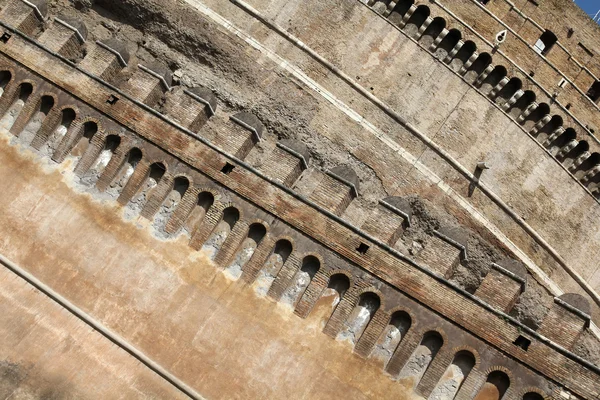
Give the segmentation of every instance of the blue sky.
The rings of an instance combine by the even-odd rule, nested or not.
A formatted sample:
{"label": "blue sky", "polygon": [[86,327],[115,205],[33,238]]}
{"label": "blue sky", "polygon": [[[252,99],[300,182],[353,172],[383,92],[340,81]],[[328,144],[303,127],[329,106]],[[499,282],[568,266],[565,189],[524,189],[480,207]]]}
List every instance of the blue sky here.
{"label": "blue sky", "polygon": [[600,9],[600,1],[596,0],[575,0],[576,4],[577,4],[585,11],[593,17],[596,12]]}

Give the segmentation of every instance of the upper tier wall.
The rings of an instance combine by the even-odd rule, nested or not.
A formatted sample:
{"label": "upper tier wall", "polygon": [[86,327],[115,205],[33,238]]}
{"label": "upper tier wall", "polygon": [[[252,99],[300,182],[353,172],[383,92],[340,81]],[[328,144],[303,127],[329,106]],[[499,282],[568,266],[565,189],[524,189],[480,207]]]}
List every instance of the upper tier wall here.
{"label": "upper tier wall", "polygon": [[[133,167],[118,200],[125,204],[141,190],[141,217],[152,219],[170,192],[179,192],[181,199],[179,210],[194,204],[199,192],[212,194],[214,201],[209,204],[199,197],[197,206],[208,209],[194,231],[190,246],[212,248],[215,264],[225,268],[253,240],[256,246],[254,255],[245,266],[245,271],[253,265],[260,269],[271,252],[278,254],[276,239],[296,242],[295,238],[310,236],[303,255],[328,268],[315,271],[304,295],[309,310],[329,278],[333,278],[338,271],[352,280],[326,326],[325,333],[335,336],[341,331],[353,307],[360,306],[365,294],[380,300],[355,349],[358,354],[368,354],[392,313],[416,300],[416,315],[442,314],[438,328],[414,331],[398,349],[392,372],[410,357],[412,345],[433,332],[446,342],[469,331],[489,343],[555,380],[565,380],[565,385],[583,396],[598,396],[597,371],[529,330],[530,338],[521,339],[523,327],[506,317],[501,310],[510,307],[512,302],[501,298],[498,305],[491,306],[457,289],[440,277],[388,248],[278,185],[210,145],[203,139],[181,128],[141,103],[147,97],[143,95],[136,101],[46,52],[15,34],[4,42],[1,49],[6,56],[2,71],[11,74],[0,99],[0,110],[23,108],[9,114],[17,117],[10,130],[24,140],[20,128],[38,108],[45,116],[33,142],[50,126],[56,129],[61,119],[55,119],[68,108],[76,110],[64,133],[52,155],[53,160],[60,162],[70,153],[77,160],[75,172],[82,175],[106,153],[113,153],[100,180],[111,171],[113,178],[126,162]],[[296,268],[306,267],[291,249],[302,248],[290,246],[286,259],[269,290],[269,296],[280,299]],[[458,348],[452,345],[440,349],[440,355],[422,380],[423,391],[433,390],[438,378]],[[570,346],[590,318],[557,300],[556,306],[574,315],[567,335],[575,338],[563,346]],[[333,176],[356,196],[358,185],[355,174],[346,168],[331,169],[329,176]],[[257,120],[248,115],[236,114],[227,124],[235,123],[260,136],[261,129]],[[493,357],[485,360],[494,363],[476,378],[469,390],[480,387],[489,372],[504,370]],[[493,299],[497,297],[496,282],[505,282],[499,274],[484,286],[480,295]],[[517,383],[523,379],[521,393],[540,381],[536,374],[515,373]],[[47,96],[55,99],[49,110],[44,106]],[[302,156],[302,147],[297,147],[289,154]],[[559,325],[554,321],[547,332],[556,332]],[[565,340],[558,331],[553,337],[557,342]],[[233,132],[222,124],[218,133]],[[514,273],[500,269],[502,276],[511,277]],[[577,380],[565,372],[577,370]],[[510,357],[504,361],[523,368]],[[455,242],[440,233],[441,241]],[[548,381],[549,389],[560,390]],[[557,311],[553,321],[562,315]],[[236,141],[246,140],[238,135]]]}
{"label": "upper tier wall", "polygon": [[[311,48],[343,70],[364,88],[368,89],[444,149],[466,169],[473,171],[478,161],[486,160],[492,168],[483,173],[481,180],[519,215],[595,288],[600,286],[600,274],[595,261],[599,255],[597,228],[600,211],[597,201],[586,192],[545,149],[496,105],[488,100],[442,63],[362,4],[352,1],[340,1],[325,5],[318,2],[307,4],[256,1],[251,4],[292,32]],[[277,33],[265,33],[263,26],[229,3],[210,1],[210,6],[237,23],[247,31],[260,37],[267,35],[273,49],[304,68],[317,81],[371,123],[384,129],[395,144],[404,148],[438,174],[491,222],[533,259],[564,287],[575,288],[558,272],[562,269],[541,254],[545,253],[512,219],[477,191],[467,200],[468,186],[462,175],[406,130],[395,124],[367,99],[350,88],[330,71],[316,68],[314,60],[295,53]],[[367,153],[355,152],[381,176],[388,176],[390,159],[381,165]],[[418,189],[413,183],[400,181],[396,187],[397,194],[405,194]],[[536,121],[528,120],[524,126],[534,130]],[[348,145],[352,147],[352,139],[347,137]],[[380,145],[382,154],[388,146]],[[411,168],[394,172],[410,172]]]}

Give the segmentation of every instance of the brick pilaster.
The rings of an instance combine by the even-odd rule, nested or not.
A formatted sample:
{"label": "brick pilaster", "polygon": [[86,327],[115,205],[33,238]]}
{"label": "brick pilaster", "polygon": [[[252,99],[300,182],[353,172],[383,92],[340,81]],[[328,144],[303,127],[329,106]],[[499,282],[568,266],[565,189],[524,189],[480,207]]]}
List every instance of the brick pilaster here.
{"label": "brick pilaster", "polygon": [[232,260],[234,256],[240,249],[242,243],[248,235],[249,223],[243,220],[238,220],[227,236],[223,244],[218,251],[214,260],[215,264],[224,268],[228,266]]}
{"label": "brick pilaster", "polygon": [[91,167],[98,158],[103,150],[106,139],[106,135],[102,134],[95,134],[90,141],[90,143],[85,152],[79,161],[74,170],[76,175],[81,176],[85,174]]}
{"label": "brick pilaster", "polygon": [[34,116],[36,112],[40,110],[42,100],[42,96],[37,93],[33,93],[28,99],[25,103],[22,109],[13,124],[9,131],[9,132],[18,137],[24,129]]}
{"label": "brick pilaster", "polygon": [[476,395],[478,391],[485,383],[488,377],[480,371],[473,368],[462,384],[455,396],[455,400],[472,400]]}
{"label": "brick pilaster", "polygon": [[268,292],[267,295],[273,299],[278,301],[281,297],[290,284],[294,276],[301,266],[302,261],[300,260],[295,252],[292,252],[281,269],[277,275]]}
{"label": "brick pilaster", "polygon": [[129,153],[128,145],[125,143],[121,143],[117,148],[113,154],[109,162],[101,174],[96,184],[97,189],[101,192],[105,191],[110,185],[124,165],[127,160],[127,157]]}
{"label": "brick pilaster", "polygon": [[367,358],[370,354],[375,344],[381,335],[387,324],[390,319],[390,316],[380,308],[376,312],[369,322],[366,328],[356,344],[353,351],[362,357]]}
{"label": "brick pilaster", "polygon": [[37,150],[40,150],[42,146],[46,143],[49,138],[58,128],[61,122],[62,118],[62,111],[57,108],[58,107],[53,107],[48,114],[44,119],[39,129],[31,143],[32,147]]}
{"label": "brick pilaster", "polygon": [[8,84],[5,88],[4,92],[0,98],[0,118],[4,116],[16,100],[20,91],[20,85],[16,84],[14,77]]}
{"label": "brick pilaster", "polygon": [[147,178],[149,174],[150,170],[150,165],[148,161],[143,158],[138,164],[135,169],[122,191],[117,200],[120,204],[125,205],[132,199],[139,190],[144,182]]}
{"label": "brick pilaster", "polygon": [[166,171],[155,187],[149,193],[146,203],[141,211],[140,215],[148,220],[152,220],[169,194],[173,190],[174,184],[174,179],[172,175],[167,172]]}
{"label": "brick pilaster", "polygon": [[310,313],[314,305],[321,296],[327,286],[329,278],[325,272],[323,272],[321,267],[317,272],[309,284],[295,308],[295,314],[305,319]]}
{"label": "brick pilaster", "polygon": [[209,237],[212,232],[215,228],[223,216],[223,212],[225,205],[221,203],[215,202],[203,219],[202,221],[192,236],[189,245],[195,250],[199,250]]}
{"label": "brick pilaster", "polygon": [[454,357],[454,353],[450,347],[445,343],[435,356],[422,378],[417,387],[417,392],[421,394],[424,398],[428,398],[435,387],[442,377],[448,367],[451,363]]}
{"label": "brick pilaster", "polygon": [[174,234],[182,227],[196,205],[198,201],[198,196],[200,192],[200,188],[190,187],[185,193],[178,205],[166,224],[165,231],[170,234]]}
{"label": "brick pilaster", "polygon": [[249,261],[242,267],[242,272],[241,279],[247,283],[253,283],[259,272],[264,266],[266,262],[272,254],[276,242],[274,238],[267,234],[258,245]]}
{"label": "brick pilaster", "polygon": [[423,338],[423,333],[415,329],[409,329],[405,337],[401,341],[399,345],[387,364],[386,369],[387,372],[394,377],[398,376],[403,367],[407,362],[412,354]]}
{"label": "brick pilaster", "polygon": [[362,290],[368,286],[364,281],[356,281],[352,287],[348,289],[338,304],[323,330],[325,334],[333,338],[335,338],[342,329],[348,317],[356,305],[357,305],[359,296]]}
{"label": "brick pilaster", "polygon": [[52,158],[55,162],[60,163],[64,160],[69,153],[77,142],[83,135],[84,123],[82,120],[76,120],[69,128],[66,134],[61,141],[54,152]]}

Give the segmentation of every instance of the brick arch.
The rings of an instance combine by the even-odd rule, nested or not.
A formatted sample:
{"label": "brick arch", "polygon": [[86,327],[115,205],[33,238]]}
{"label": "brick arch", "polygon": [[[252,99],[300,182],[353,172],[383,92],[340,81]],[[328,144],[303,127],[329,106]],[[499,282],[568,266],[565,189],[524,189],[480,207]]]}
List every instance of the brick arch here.
{"label": "brick arch", "polygon": [[524,395],[531,393],[535,393],[539,395],[545,400],[550,399],[551,395],[548,394],[542,390],[536,387],[530,386],[527,387],[523,388],[517,392],[516,396],[518,399],[522,399],[526,396]]}
{"label": "brick arch", "polygon": [[11,75],[10,76],[10,77],[6,83],[5,88],[9,85],[14,82],[15,78],[15,72],[14,68],[11,67],[6,65],[2,65],[1,67],[0,65],[0,74],[5,72]]}
{"label": "brick arch", "polygon": [[488,376],[492,373],[497,371],[505,373],[508,376],[511,386],[514,381],[514,377],[512,371],[506,367],[502,365],[495,365],[489,367],[485,370],[482,372],[486,377]]}
{"label": "brick arch", "polygon": [[360,301],[360,297],[364,294],[368,293],[372,293],[378,296],[380,301],[380,304],[378,310],[380,310],[384,311],[385,309],[386,303],[385,298],[382,292],[378,289],[373,286],[369,286],[369,287],[363,289],[357,293],[357,301],[355,305],[354,306],[358,305]]}
{"label": "brick arch", "polygon": [[183,178],[187,179],[189,185],[187,190],[194,187],[194,181],[190,174],[184,172],[180,173],[177,173],[173,172],[173,179],[175,182],[175,179],[179,178]]}
{"label": "brick arch", "polygon": [[323,257],[319,253],[311,251],[303,253],[299,254],[299,259],[303,262],[305,258],[310,257],[314,257],[318,260],[320,265],[319,269],[323,269],[325,265],[325,263]]}
{"label": "brick arch", "polygon": [[100,117],[92,116],[93,115],[89,115],[84,117],[80,117],[80,118],[75,120],[74,123],[77,123],[82,125],[82,126],[86,124],[87,123],[92,122],[96,124],[97,126],[97,133],[104,132],[104,127]]}
{"label": "brick arch", "polygon": [[416,315],[411,309],[400,306],[397,306],[393,308],[385,311],[388,317],[388,325],[391,320],[392,316],[396,313],[401,312],[403,312],[407,314],[411,320],[411,323],[410,330],[417,329],[419,329],[419,325],[418,320]]}
{"label": "brick arch", "polygon": [[444,330],[439,327],[434,327],[426,328],[422,327],[418,330],[418,334],[421,335],[422,339],[426,337],[424,336],[430,333],[435,333],[439,334],[442,339],[442,344],[438,350],[438,352],[442,349],[447,347],[449,341],[447,335],[444,331]]}
{"label": "brick arch", "polygon": [[[228,200],[224,202],[218,202],[222,205],[221,214],[228,208],[234,208],[238,211],[239,215],[238,221],[242,220],[244,217],[244,211],[237,205],[231,200]],[[219,220],[219,222],[222,220],[223,216],[222,214]],[[216,198],[215,201],[216,203]]]}
{"label": "brick arch", "polygon": [[473,356],[475,359],[475,364],[474,364],[472,369],[478,368],[481,364],[481,356],[477,350],[474,347],[466,345],[462,345],[460,346],[456,346],[451,349],[451,353],[455,356],[460,352],[470,352]]}
{"label": "brick arch", "polygon": [[254,224],[260,224],[264,226],[266,231],[265,236],[269,233],[270,228],[270,224],[263,220],[258,218],[255,218],[248,221],[248,226],[250,226]]}

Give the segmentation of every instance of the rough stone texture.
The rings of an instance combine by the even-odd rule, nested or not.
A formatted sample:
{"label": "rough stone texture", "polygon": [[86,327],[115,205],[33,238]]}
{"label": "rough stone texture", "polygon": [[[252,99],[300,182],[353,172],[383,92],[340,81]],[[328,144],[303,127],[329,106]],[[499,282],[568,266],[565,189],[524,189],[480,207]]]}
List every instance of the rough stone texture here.
{"label": "rough stone texture", "polygon": [[[182,6],[181,11],[174,7],[169,12],[165,11],[168,1],[134,1],[114,2],[105,0],[98,3],[105,7],[92,9],[88,15],[91,37],[100,39],[115,36],[125,40],[133,55],[130,66],[123,71],[112,62],[109,73],[119,85],[131,78],[138,63],[150,63],[159,58],[172,69],[188,68],[189,75],[182,75],[181,82],[189,87],[199,83],[214,89],[223,106],[221,115],[207,122],[203,136],[209,139],[222,135],[225,117],[248,109],[264,123],[263,143],[252,146],[247,142],[243,142],[239,158],[247,157],[252,165],[260,165],[261,156],[272,150],[276,140],[282,137],[299,139],[308,145],[312,167],[320,166],[327,170],[340,163],[350,167],[358,173],[350,177],[356,184],[361,183],[361,197],[355,200],[346,195],[336,201],[337,189],[330,192],[322,190],[321,203],[356,226],[361,226],[367,212],[377,206],[377,200],[393,194],[417,193],[411,199],[414,222],[394,245],[398,250],[417,259],[436,249],[434,230],[449,226],[462,232],[469,256],[459,262],[455,256],[443,272],[452,282],[474,294],[488,272],[490,262],[514,256],[508,248],[509,244],[492,231],[497,224],[509,238],[558,282],[569,290],[580,290],[570,281],[562,281],[565,272],[552,261],[546,264],[549,256],[517,228],[475,188],[468,196],[464,180],[430,149],[425,148],[396,123],[392,123],[348,87],[301,56],[264,29],[248,23],[248,17],[227,2],[205,2],[239,24],[258,38],[303,67],[309,74],[375,124],[390,132],[388,143],[401,144],[437,173],[451,189],[441,190],[427,181],[423,169],[407,163],[371,136],[353,120],[341,116],[338,111],[304,87],[300,87],[264,57],[241,51],[243,44],[205,18],[200,18],[202,24],[197,23],[198,16]],[[332,60],[345,64],[349,71],[368,84],[370,79],[378,96],[397,108],[405,110],[410,121],[444,147],[463,164],[470,166],[483,158],[496,165],[483,178],[541,233],[551,240],[552,244],[593,283],[595,271],[587,269],[587,261],[594,259],[595,252],[579,250],[593,248],[595,241],[593,223],[597,206],[586,197],[571,198],[581,188],[566,180],[568,175],[554,164],[547,154],[529,142],[521,143],[527,136],[494,107],[478,113],[482,105],[489,106],[477,92],[465,86],[441,66],[424,62],[429,55],[416,47],[413,42],[396,38],[403,46],[397,53],[409,61],[396,66],[402,73],[391,68],[374,84],[375,69],[362,75],[363,61],[352,59],[342,45],[337,48],[326,42],[342,34],[335,29],[352,30],[358,19],[369,16],[365,10],[340,4],[333,4],[343,10],[345,25],[323,25],[332,34],[307,38],[313,46]],[[155,235],[159,238],[177,240],[163,232],[166,223],[182,200],[173,193],[160,197],[165,182],[148,178],[139,182],[141,186],[131,193],[133,200],[127,204],[123,216],[133,221],[151,205]],[[230,278],[237,278],[250,258],[250,246],[242,245],[240,253],[231,248],[239,232],[215,218],[216,229],[202,222],[208,241],[202,241],[204,252],[217,262],[226,251],[235,256],[227,271]],[[530,326],[538,326],[545,310],[544,303],[551,298],[545,289],[534,282],[534,289],[524,293],[511,313]],[[56,146],[65,156],[69,152],[65,145],[56,143],[61,137],[73,140],[73,148],[65,163],[78,166],[89,154],[97,143],[76,137],[77,131],[58,127],[44,151],[49,152]],[[154,136],[146,130],[139,133],[197,168],[203,158],[193,156],[203,153],[180,137],[176,138]],[[96,195],[92,186],[114,157],[108,151],[102,151],[78,183],[71,183],[78,191],[87,186],[86,192]],[[305,287],[315,283],[302,274],[293,275],[293,271],[286,271],[294,281],[283,294],[283,302],[291,306],[296,304]],[[340,244],[333,240],[354,240],[348,233],[337,238],[333,227],[328,246],[335,248],[354,263],[362,263],[363,259],[355,255],[360,243]],[[400,288],[400,281],[388,266],[393,264],[373,246],[366,253],[384,276]],[[357,342],[364,328],[365,315],[351,315],[347,333],[352,342]],[[431,360],[424,353],[404,366],[419,376],[409,387],[415,386]],[[318,172],[305,173],[295,188],[302,194],[314,193]],[[127,166],[112,184],[107,194],[113,198],[135,172]],[[44,122],[38,113],[29,122],[19,138],[25,145]],[[318,5],[305,7],[307,11],[284,10],[278,18],[283,23],[287,14],[298,12],[297,21],[310,21],[312,13],[321,13]],[[268,292],[271,281],[277,279],[280,266],[272,271],[270,267],[260,272],[263,285],[258,292]],[[383,89],[385,81],[393,77],[402,86],[419,79],[419,84],[400,94],[389,85],[389,89]],[[9,111],[3,123],[9,128],[25,104],[17,102]],[[467,202],[483,215],[461,209],[458,201],[446,194],[451,190],[458,192],[460,199]],[[463,327],[469,322],[450,305],[448,309],[449,320],[458,319]],[[353,44],[359,57],[366,53],[365,43],[350,43],[353,39],[348,37],[349,47]],[[225,186],[243,179],[243,173],[237,168]],[[512,339],[501,343],[495,338],[487,337],[506,353]],[[594,352],[594,344],[587,339],[576,350],[585,354],[585,345]],[[569,232],[575,232],[586,239],[573,245]],[[444,292],[448,299],[457,295],[427,284],[427,290]],[[420,62],[415,72],[422,75],[409,79],[403,76]],[[300,36],[307,29],[300,24],[289,29]],[[103,107],[103,99],[88,100],[97,110]],[[352,305],[343,297],[339,308],[352,310]],[[72,13],[65,3],[57,2],[54,7]],[[425,297],[418,284],[407,289]],[[501,138],[489,133],[497,128],[507,135]],[[212,157],[209,162],[212,169],[221,159]],[[427,373],[422,380],[427,381],[440,377]],[[266,198],[273,198],[273,188],[263,193]],[[299,206],[293,210],[301,217],[305,211]],[[317,223],[318,218],[305,219],[302,223]],[[546,157],[542,163],[530,162],[537,157]],[[374,35],[382,33],[376,28],[369,25]],[[411,352],[404,348],[392,356]],[[295,215],[286,215],[287,221],[294,221]],[[159,152],[151,153],[151,157],[163,157]],[[278,207],[280,198],[270,203]],[[117,123],[109,129],[122,129]],[[321,21],[315,17],[313,28]],[[174,161],[168,167],[179,168]],[[441,91],[449,96],[434,95]],[[566,342],[571,346],[574,335]],[[378,287],[384,288],[385,284],[377,282]],[[122,22],[133,24],[137,30]],[[162,111],[162,103],[155,107]],[[253,197],[246,191],[245,198]],[[507,331],[497,328],[506,336]],[[478,135],[478,130],[488,135]],[[420,118],[425,114],[432,118]],[[138,126],[144,126],[145,118]],[[489,331],[478,335],[490,335]],[[370,57],[367,64],[375,61]]]}

